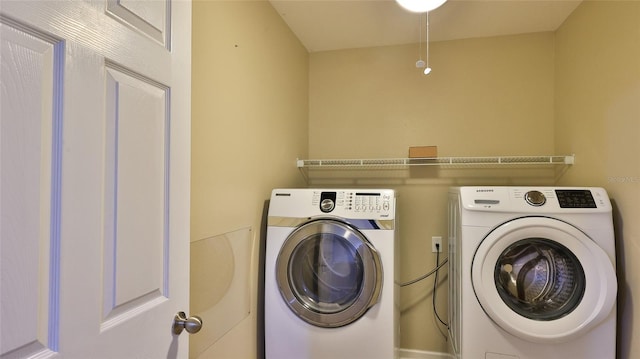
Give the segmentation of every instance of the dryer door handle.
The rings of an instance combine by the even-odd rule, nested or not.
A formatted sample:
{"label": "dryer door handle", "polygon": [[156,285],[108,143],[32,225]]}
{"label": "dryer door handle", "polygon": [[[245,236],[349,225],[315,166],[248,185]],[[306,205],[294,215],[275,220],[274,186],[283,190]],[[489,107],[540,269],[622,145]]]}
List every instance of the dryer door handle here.
{"label": "dryer door handle", "polygon": [[369,250],[373,258],[375,265],[375,288],[367,307],[370,308],[379,302],[382,289],[383,285],[385,285],[383,278],[382,264],[379,253],[370,243],[366,242],[365,241],[365,245],[368,246]]}

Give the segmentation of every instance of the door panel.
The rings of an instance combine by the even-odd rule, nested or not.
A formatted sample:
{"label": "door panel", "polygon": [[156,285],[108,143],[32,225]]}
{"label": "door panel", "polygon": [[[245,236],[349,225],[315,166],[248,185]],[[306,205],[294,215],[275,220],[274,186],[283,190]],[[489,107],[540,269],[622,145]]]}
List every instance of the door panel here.
{"label": "door panel", "polygon": [[167,135],[168,119],[166,111],[168,95],[166,87],[129,70],[107,63],[106,74],[107,99],[106,104],[106,136],[105,149],[106,159],[105,198],[104,285],[104,318],[110,318],[144,305],[160,297],[165,297],[168,284],[166,280],[169,238],[166,230],[168,217],[166,193],[170,190],[165,176],[169,167]]}
{"label": "door panel", "polygon": [[122,21],[138,31],[148,36],[169,48],[168,40],[170,39],[169,32],[170,28],[168,25],[170,18],[170,2],[165,0],[148,1],[130,0],[107,0],[107,13],[117,19]]}
{"label": "door panel", "polygon": [[59,184],[57,175],[60,164],[54,149],[60,142],[58,128],[59,106],[53,103],[61,86],[59,80],[60,65],[57,60],[62,48],[59,40],[33,29],[19,24],[3,16],[0,20],[1,66],[2,90],[0,94],[0,237],[0,301],[2,305],[0,314],[1,356],[13,351],[16,356],[50,352],[50,337],[58,335],[55,321],[59,308],[55,302],[56,296],[58,245],[57,221]]}

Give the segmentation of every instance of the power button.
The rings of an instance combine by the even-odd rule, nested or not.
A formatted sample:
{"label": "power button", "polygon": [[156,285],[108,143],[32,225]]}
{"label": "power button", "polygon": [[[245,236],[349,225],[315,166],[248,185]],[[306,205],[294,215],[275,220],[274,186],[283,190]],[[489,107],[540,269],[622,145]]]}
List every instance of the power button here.
{"label": "power button", "polygon": [[331,212],[335,207],[335,204],[333,200],[329,199],[325,199],[321,201],[320,206],[321,211],[327,213],[327,212]]}
{"label": "power button", "polygon": [[325,213],[327,213],[333,211],[335,207],[336,202],[337,194],[336,192],[323,192],[321,193],[320,204],[320,210]]}
{"label": "power button", "polygon": [[546,198],[542,192],[536,191],[530,191],[525,194],[525,199],[527,203],[533,206],[541,206],[545,204],[546,202]]}

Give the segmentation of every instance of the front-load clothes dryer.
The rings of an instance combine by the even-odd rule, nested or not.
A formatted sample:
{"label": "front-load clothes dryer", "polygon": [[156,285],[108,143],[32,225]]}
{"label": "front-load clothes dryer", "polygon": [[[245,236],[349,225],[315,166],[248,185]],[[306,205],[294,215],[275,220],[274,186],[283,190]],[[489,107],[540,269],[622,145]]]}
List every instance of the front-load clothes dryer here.
{"label": "front-load clothes dryer", "polygon": [[615,247],[611,203],[604,188],[523,187],[461,187],[451,189],[449,195],[449,296],[450,344],[456,358],[542,359],[557,358],[595,359],[616,358],[616,307],[617,285],[615,266]]}
{"label": "front-load clothes dryer", "polygon": [[265,359],[340,359],[374,358],[389,359],[397,357],[399,329],[399,291],[396,284],[397,250],[395,209],[396,199],[394,190],[376,189],[274,189],[269,203],[265,261],[265,296],[264,300],[265,330]]}

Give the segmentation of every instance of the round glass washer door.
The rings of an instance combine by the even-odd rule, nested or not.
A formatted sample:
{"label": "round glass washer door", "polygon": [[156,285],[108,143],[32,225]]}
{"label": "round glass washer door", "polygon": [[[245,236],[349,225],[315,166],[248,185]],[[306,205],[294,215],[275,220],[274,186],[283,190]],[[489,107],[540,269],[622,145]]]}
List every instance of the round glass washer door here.
{"label": "round glass washer door", "polygon": [[378,302],[382,285],[382,269],[379,254],[362,233],[347,223],[332,219],[320,219],[305,223],[293,231],[286,239],[281,249],[276,262],[276,277],[280,292],[285,302],[298,317],[313,325],[321,327],[340,327],[353,322],[363,316],[369,308]]}
{"label": "round glass washer door", "polygon": [[496,228],[485,237],[477,249],[472,262],[472,283],[475,294],[485,313],[506,332],[529,341],[543,343],[564,342],[580,336],[598,324],[610,314],[615,303],[617,292],[617,282],[614,266],[605,252],[583,232],[565,222],[547,217],[526,217],[510,221]]}

